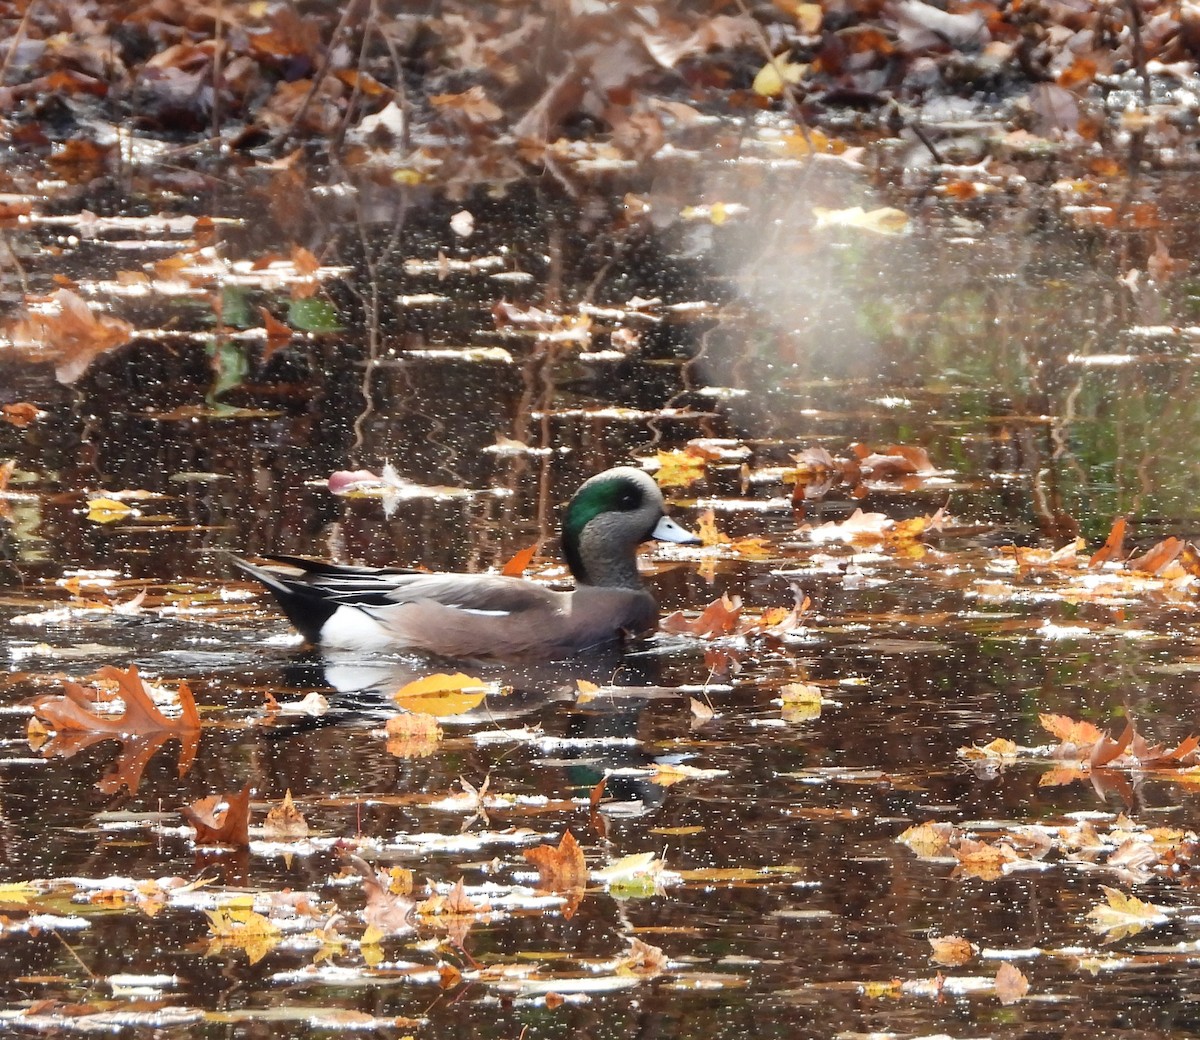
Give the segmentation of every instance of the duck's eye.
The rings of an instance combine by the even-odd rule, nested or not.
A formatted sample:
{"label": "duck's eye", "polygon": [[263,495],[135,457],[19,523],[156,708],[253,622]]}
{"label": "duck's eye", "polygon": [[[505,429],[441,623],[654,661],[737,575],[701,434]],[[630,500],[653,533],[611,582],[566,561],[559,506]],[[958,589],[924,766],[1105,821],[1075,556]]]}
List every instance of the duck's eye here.
{"label": "duck's eye", "polygon": [[617,505],[620,510],[633,510],[637,508],[639,504],[639,494],[634,490],[630,489],[626,489],[621,491],[617,499]]}

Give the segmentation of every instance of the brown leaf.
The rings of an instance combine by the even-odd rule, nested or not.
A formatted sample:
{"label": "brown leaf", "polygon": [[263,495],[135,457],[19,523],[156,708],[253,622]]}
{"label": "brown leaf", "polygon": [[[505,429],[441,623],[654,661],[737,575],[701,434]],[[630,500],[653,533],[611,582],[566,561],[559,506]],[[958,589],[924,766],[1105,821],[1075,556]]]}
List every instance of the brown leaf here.
{"label": "brown leaf", "polygon": [[126,671],[107,665],[95,674],[98,679],[116,683],[125,707],[124,713],[119,716],[102,716],[90,710],[89,705],[108,699],[106,694],[92,687],[86,688],[71,682],[65,683],[66,696],[42,695],[31,701],[33,712],[59,732],[89,732],[115,734],[145,734],[166,731],[178,734],[199,731],[200,723],[194,699],[186,683],[180,683],[178,694],[181,710],[180,718],[169,718],[160,712],[134,665]]}
{"label": "brown leaf", "polygon": [[968,963],[978,952],[978,948],[968,940],[958,935],[928,938],[931,948],[930,958],[937,964],[949,967],[956,967]]}
{"label": "brown leaf", "polygon": [[132,338],[133,326],[119,318],[94,312],[84,300],[69,289],[60,289],[48,300],[54,309],[48,312],[27,310],[8,323],[6,333],[16,351],[29,360],[53,362],[59,383],[69,384],[78,379],[96,356],[125,344]]}
{"label": "brown leaf", "polygon": [[1002,1004],[1007,1005],[1014,1003],[1022,999],[1029,990],[1029,983],[1023,973],[1010,962],[1005,961],[1001,964],[995,979],[995,993]]}
{"label": "brown leaf", "polygon": [[546,845],[524,850],[523,857],[535,866],[539,873],[539,887],[553,891],[566,891],[585,887],[587,882],[587,870],[583,852],[571,832],[566,830],[558,846]]}
{"label": "brown leaf", "polygon": [[658,975],[668,967],[668,959],[661,949],[636,938],[632,938],[630,949],[617,965],[615,972],[619,975],[633,974],[643,976],[651,976]]}
{"label": "brown leaf", "polygon": [[660,629],[666,633],[702,636],[718,636],[730,634],[738,630],[738,619],[742,610],[742,599],[736,596],[731,598],[725,593],[721,598],[710,603],[699,616],[690,619],[678,610],[661,621]]}
{"label": "brown leaf", "polygon": [[1122,754],[1128,749],[1136,734],[1131,722],[1127,720],[1126,726],[1120,738],[1115,742],[1108,737],[1107,733],[1103,733],[1093,746],[1089,758],[1089,766],[1094,769],[1107,765]]}
{"label": "brown leaf", "polygon": [[275,318],[266,307],[260,307],[259,311],[262,318],[266,332],[266,338],[263,351],[263,362],[269,360],[274,354],[288,345],[295,333],[289,326]]}
{"label": "brown leaf", "polygon": [[349,856],[349,862],[362,877],[366,906],[362,915],[368,926],[373,927],[385,934],[398,934],[413,930],[410,921],[414,906],[413,901],[401,895],[393,894],[390,890],[386,875],[381,874],[358,856]]}
{"label": "brown leaf", "polygon": [[42,413],[36,405],[26,402],[21,402],[12,404],[6,404],[0,407],[0,418],[18,428],[25,428],[37,420]]}
{"label": "brown leaf", "polygon": [[[228,845],[238,847],[248,847],[250,785],[248,781],[241,791],[205,797],[179,810],[184,817],[196,830],[196,845]],[[218,805],[226,804],[226,809],[218,811]]]}
{"label": "brown leaf", "polygon": [[281,841],[289,841],[306,838],[309,832],[306,820],[294,805],[290,789],[287,789],[283,802],[269,810],[264,826],[266,840]]}

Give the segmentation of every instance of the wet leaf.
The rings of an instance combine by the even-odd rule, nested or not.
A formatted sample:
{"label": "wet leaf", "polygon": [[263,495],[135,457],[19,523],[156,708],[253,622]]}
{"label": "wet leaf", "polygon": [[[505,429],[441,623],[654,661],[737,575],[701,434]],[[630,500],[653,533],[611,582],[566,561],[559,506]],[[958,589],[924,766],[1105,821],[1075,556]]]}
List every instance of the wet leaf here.
{"label": "wet leaf", "polygon": [[244,949],[252,965],[260,960],[282,940],[282,931],[266,917],[247,907],[231,906],[204,912],[208,918],[211,935],[209,955],[216,956],[226,947]]}
{"label": "wet leaf", "polygon": [[379,873],[365,861],[356,856],[350,856],[349,862],[362,879],[366,905],[363,915],[368,926],[377,929],[382,935],[401,934],[412,931],[410,920],[414,909],[414,903],[404,895],[392,893],[387,876]]}
{"label": "wet leaf", "polygon": [[286,842],[306,838],[309,832],[308,823],[293,803],[291,789],[287,789],[283,802],[269,810],[264,824],[266,840]]}
{"label": "wet leaf", "polygon": [[442,717],[462,714],[478,707],[489,693],[499,692],[497,685],[460,673],[436,673],[424,678],[408,683],[394,694],[393,698],[400,707],[410,712]]}
{"label": "wet leaf", "polygon": [[119,318],[94,311],[85,300],[68,289],[60,289],[36,310],[30,309],[9,322],[5,331],[16,353],[31,360],[53,362],[58,382],[69,384],[78,380],[97,356],[128,343],[134,334],[133,326]]}
{"label": "wet leaf", "polygon": [[1113,888],[1101,885],[1107,902],[1098,904],[1086,916],[1090,930],[1105,934],[1104,942],[1113,942],[1139,932],[1154,925],[1165,923],[1168,919],[1166,909],[1144,901]]}
{"label": "wet leaf", "polygon": [[1029,990],[1029,983],[1023,973],[1012,962],[1005,961],[1000,965],[995,978],[995,991],[997,997],[1003,1005],[1013,1004],[1021,1000]]}
{"label": "wet leaf", "polygon": [[656,454],[657,468],[654,472],[655,481],[662,487],[687,487],[704,478],[707,459],[689,451],[660,451]]}
{"label": "wet leaf", "polygon": [[315,297],[303,299],[293,299],[289,302],[287,322],[293,328],[312,333],[328,333],[342,330],[337,310],[331,302]]}
{"label": "wet leaf", "polygon": [[957,967],[967,963],[978,954],[978,947],[961,936],[952,935],[940,937],[929,937],[929,942],[931,949],[930,958],[937,964],[949,967]]}
{"label": "wet leaf", "polygon": [[677,611],[661,620],[660,629],[666,633],[708,637],[716,637],[730,634],[737,631],[739,618],[742,611],[742,603],[740,597],[731,597],[723,594],[721,598],[712,602],[697,617],[689,618],[681,611]]}
{"label": "wet leaf", "polygon": [[539,875],[539,887],[554,891],[566,892],[587,886],[587,869],[582,850],[569,830],[566,830],[557,846],[546,845],[524,850],[522,856],[537,868]]}
{"label": "wet leaf", "polygon": [[433,714],[405,712],[401,714],[389,717],[385,725],[388,753],[400,758],[420,758],[429,756],[435,752],[444,734]]}
{"label": "wet leaf", "polygon": [[907,230],[909,221],[908,215],[902,211],[891,207],[881,207],[865,212],[862,207],[857,206],[840,210],[832,210],[821,207],[813,207],[817,230],[833,227],[844,227],[867,231],[884,235],[895,235],[903,233]]}
{"label": "wet leaf", "polygon": [[179,813],[196,829],[195,841],[198,846],[209,845],[224,845],[236,847],[245,847],[249,845],[250,786],[248,782],[239,792],[208,796],[181,808]]}

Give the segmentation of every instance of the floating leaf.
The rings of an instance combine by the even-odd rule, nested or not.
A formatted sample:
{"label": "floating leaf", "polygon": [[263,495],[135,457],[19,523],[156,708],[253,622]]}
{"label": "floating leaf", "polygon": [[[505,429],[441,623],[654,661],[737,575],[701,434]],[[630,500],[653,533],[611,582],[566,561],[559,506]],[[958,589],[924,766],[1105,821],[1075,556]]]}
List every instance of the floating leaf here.
{"label": "floating leaf", "polygon": [[587,869],[582,850],[571,832],[567,829],[557,846],[546,845],[524,850],[523,857],[538,869],[540,888],[563,892],[585,887],[587,880]]}
{"label": "floating leaf", "polygon": [[289,303],[287,319],[289,326],[302,331],[314,333],[328,333],[342,330],[337,311],[333,304],[316,296],[302,299],[292,299]]}
{"label": "floating leaf", "polygon": [[489,692],[498,692],[499,686],[461,673],[437,673],[406,684],[392,696],[396,703],[407,711],[440,717],[458,715],[470,711],[482,703]]}
{"label": "floating leaf", "polygon": [[1101,885],[1107,902],[1096,905],[1086,916],[1090,930],[1105,934],[1104,942],[1111,942],[1137,933],[1148,927],[1166,922],[1168,916],[1165,908],[1140,900],[1117,889]]}

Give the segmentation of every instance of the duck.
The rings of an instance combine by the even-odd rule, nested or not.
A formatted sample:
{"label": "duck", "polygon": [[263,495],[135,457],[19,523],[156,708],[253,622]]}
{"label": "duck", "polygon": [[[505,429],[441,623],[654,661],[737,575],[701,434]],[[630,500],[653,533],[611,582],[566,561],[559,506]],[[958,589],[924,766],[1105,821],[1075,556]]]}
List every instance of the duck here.
{"label": "duck", "polygon": [[667,516],[662,493],[648,472],[624,465],[592,476],[577,489],[562,517],[562,551],[575,583],[572,591],[559,591],[526,579],[495,574],[437,573],[397,567],[373,568],[332,563],[295,556],[261,554],[262,564],[234,556],[235,566],[267,587],[300,635],[322,649],[423,653],[446,658],[559,659],[647,632],[657,624],[657,603],[640,579],[636,558],[638,545],[652,539],[683,544],[700,544],[700,539]]}

